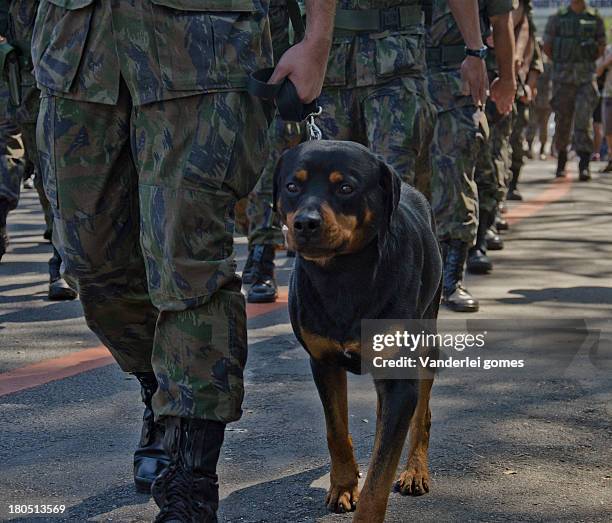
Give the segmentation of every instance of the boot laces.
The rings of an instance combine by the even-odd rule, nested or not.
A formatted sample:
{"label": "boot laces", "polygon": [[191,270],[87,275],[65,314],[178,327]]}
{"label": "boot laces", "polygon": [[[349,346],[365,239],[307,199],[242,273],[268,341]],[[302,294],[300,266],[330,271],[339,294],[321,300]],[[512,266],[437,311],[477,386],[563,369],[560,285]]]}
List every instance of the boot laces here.
{"label": "boot laces", "polygon": [[187,522],[193,521],[192,504],[196,502],[193,498],[192,485],[189,476],[179,465],[173,463],[168,467],[164,481],[164,502],[154,523],[162,523],[166,521],[177,520]]}

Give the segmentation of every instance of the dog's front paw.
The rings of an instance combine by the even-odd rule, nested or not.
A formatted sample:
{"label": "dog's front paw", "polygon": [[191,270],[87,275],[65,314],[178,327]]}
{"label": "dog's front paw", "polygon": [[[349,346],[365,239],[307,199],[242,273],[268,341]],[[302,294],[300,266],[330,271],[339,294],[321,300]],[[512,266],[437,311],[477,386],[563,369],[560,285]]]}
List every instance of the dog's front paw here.
{"label": "dog's front paw", "polygon": [[429,473],[426,465],[411,465],[401,473],[394,485],[394,490],[403,495],[421,496],[429,491]]}
{"label": "dog's front paw", "polygon": [[359,489],[357,483],[353,486],[344,486],[331,484],[326,497],[326,503],[328,510],[337,513],[342,513],[355,511],[359,496]]}

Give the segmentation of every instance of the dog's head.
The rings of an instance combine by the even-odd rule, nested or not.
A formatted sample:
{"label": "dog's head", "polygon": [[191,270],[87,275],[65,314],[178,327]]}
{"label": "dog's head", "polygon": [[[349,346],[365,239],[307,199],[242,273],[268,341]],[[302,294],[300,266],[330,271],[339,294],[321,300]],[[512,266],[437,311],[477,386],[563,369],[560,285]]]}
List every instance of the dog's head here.
{"label": "dog's head", "polygon": [[386,164],[366,148],[354,142],[334,141],[309,141],[289,150],[280,158],[274,177],[274,205],[288,229],[288,246],[306,259],[323,262],[335,256],[359,251],[378,237],[379,244],[383,242],[390,225],[393,213],[399,202],[401,183],[396,173]]}

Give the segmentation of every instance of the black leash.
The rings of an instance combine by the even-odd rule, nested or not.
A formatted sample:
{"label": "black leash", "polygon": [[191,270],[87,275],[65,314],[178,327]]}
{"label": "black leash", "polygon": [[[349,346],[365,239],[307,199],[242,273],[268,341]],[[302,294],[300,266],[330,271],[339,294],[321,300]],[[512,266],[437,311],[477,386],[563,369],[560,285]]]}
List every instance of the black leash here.
{"label": "black leash", "polygon": [[248,92],[252,95],[266,100],[275,102],[277,108],[282,119],[289,122],[306,122],[309,139],[314,139],[318,140],[322,138],[321,131],[315,122],[315,118],[322,113],[322,109],[318,104],[317,99],[307,104],[301,102],[294,84],[287,77],[280,83],[272,84],[268,82],[274,70],[273,68],[267,68],[253,72],[248,79],[247,88]]}

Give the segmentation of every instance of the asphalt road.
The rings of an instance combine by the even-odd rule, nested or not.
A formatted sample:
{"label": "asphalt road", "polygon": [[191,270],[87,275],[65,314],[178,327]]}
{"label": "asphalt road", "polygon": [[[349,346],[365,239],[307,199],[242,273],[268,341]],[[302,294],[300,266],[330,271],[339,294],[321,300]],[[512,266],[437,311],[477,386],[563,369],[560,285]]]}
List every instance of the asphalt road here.
{"label": "asphalt road", "polygon": [[[432,401],[433,420],[430,456],[432,479],[431,493],[419,498],[390,497],[387,521],[527,521],[608,522],[612,520],[612,383],[609,366],[592,366],[584,353],[562,373],[520,378],[510,372],[442,374],[434,386]],[[137,382],[112,364],[0,396],[0,521],[99,521],[132,522],[151,521],[156,511],[149,497],[134,493],[131,477],[132,452],[138,438],[141,412]],[[350,515],[328,515],[323,503],[329,468],[322,411],[310,374],[307,357],[291,333],[285,306],[254,314],[249,321],[250,348],[243,419],[229,427],[219,466],[222,500],[219,520],[226,522],[350,522]],[[553,164],[533,161],[526,168],[522,187],[527,203],[511,205],[512,230],[506,234],[506,250],[494,253],[495,269],[492,275],[468,278],[469,289],[481,299],[481,311],[470,318],[529,320],[581,318],[608,331],[612,314],[612,176],[598,175],[589,184],[577,183],[575,172],[565,184],[553,183]],[[25,374],[49,361],[64,362],[84,350],[100,344],[86,328],[78,302],[52,304],[45,299],[49,246],[42,241],[42,220],[33,191],[26,191],[19,209],[8,219],[13,246],[0,265],[0,394],[3,377],[21,368]],[[375,397],[369,376],[350,378],[351,429],[360,468],[366,473],[375,427]],[[11,504],[65,504],[63,516],[25,517],[9,513]],[[281,256],[278,261],[280,283],[286,284],[292,261]],[[245,239],[238,238],[238,258],[245,259]],[[445,310],[441,318],[458,318]]]}

